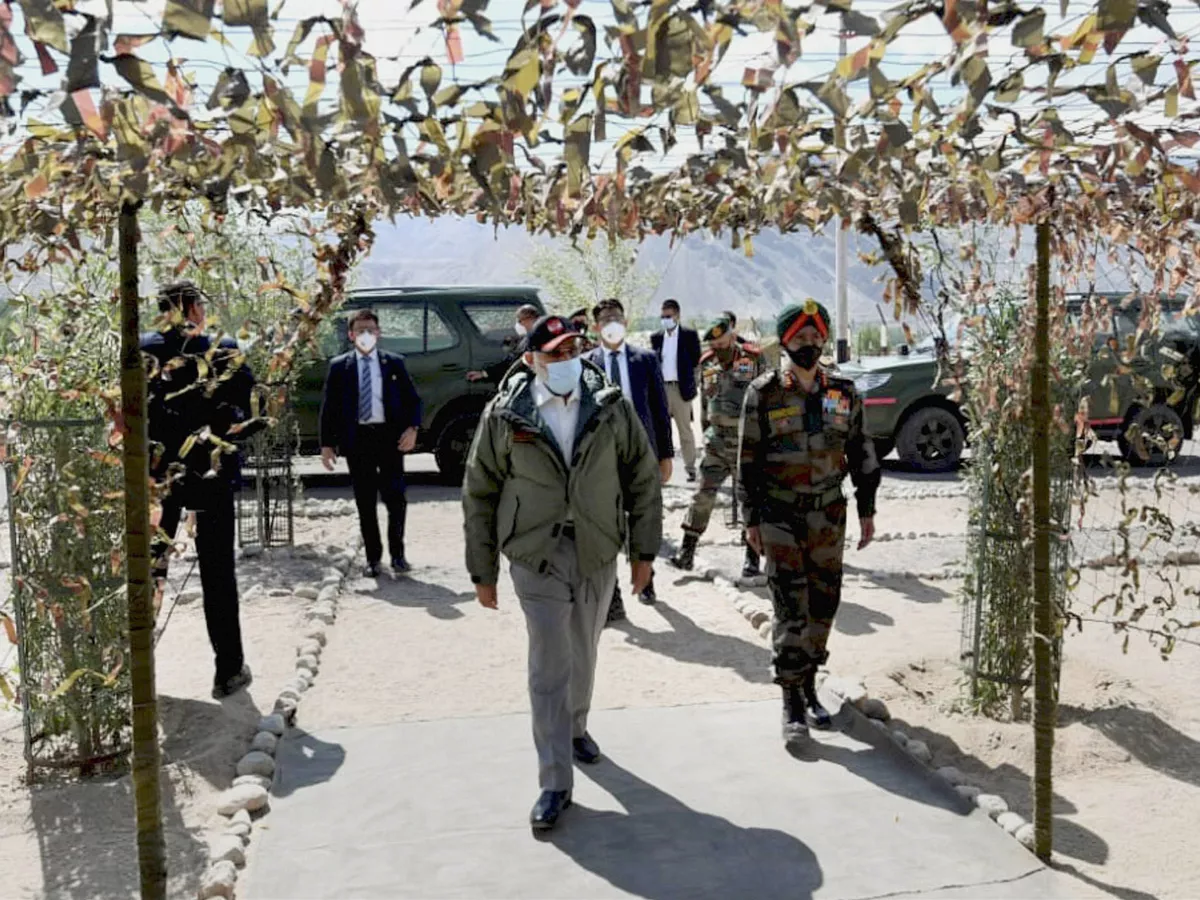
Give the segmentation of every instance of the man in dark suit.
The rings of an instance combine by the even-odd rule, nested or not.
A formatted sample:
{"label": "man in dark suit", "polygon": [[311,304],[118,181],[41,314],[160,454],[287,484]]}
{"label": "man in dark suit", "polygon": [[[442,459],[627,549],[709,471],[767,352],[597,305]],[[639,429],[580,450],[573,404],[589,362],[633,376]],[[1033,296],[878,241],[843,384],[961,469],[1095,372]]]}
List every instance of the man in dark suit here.
{"label": "man in dark suit", "polygon": [[528,335],[541,315],[539,309],[531,304],[524,304],[518,309],[514,328],[515,334],[506,340],[507,353],[502,359],[484,369],[468,372],[466,376],[467,380],[473,382],[486,380],[497,386],[516,361],[522,358],[526,352]]}
{"label": "man in dark suit", "polygon": [[581,336],[580,340],[581,354],[587,354],[594,350],[598,345],[596,341],[589,335],[589,310],[585,307],[577,310],[568,317]]}
{"label": "man in dark suit", "polygon": [[[623,306],[618,299],[606,299],[593,308],[593,319],[600,336],[600,344],[585,357],[603,370],[612,384],[621,388],[626,398],[632,402],[658,460],[662,483],[669,481],[672,471],[674,451],[666,392],[657,358],[652,352],[627,345],[626,338],[627,325]],[[619,585],[615,589],[608,616],[608,623],[625,617]],[[651,605],[656,600],[653,579],[639,595],[641,602]]]}
{"label": "man in dark suit", "polygon": [[254,379],[235,340],[223,337],[214,348],[212,339],[204,333],[206,322],[205,297],[193,283],[183,280],[160,288],[159,307],[169,321],[162,330],[141,335],[140,346],[148,364],[148,436],[153,446],[150,473],[161,496],[161,512],[152,546],[153,569],[160,592],[165,583],[171,550],[184,508],[196,514],[196,543],[206,626],[216,662],[212,698],[225,698],[252,684],[251,670],[245,665],[239,617],[239,600],[236,576],[234,492],[240,487],[241,471],[236,442],[262,426],[262,420],[248,420]]}
{"label": "man in dark suit", "polygon": [[662,329],[651,336],[651,344],[658,358],[665,384],[670,415],[679,432],[679,442],[689,483],[696,481],[696,446],[692,422],[692,404],[697,394],[696,374],[701,354],[700,338],[697,332],[680,324],[680,305],[675,299],[667,299],[661,306]]}
{"label": "man in dark suit", "polygon": [[379,577],[383,550],[377,514],[377,502],[381,497],[388,511],[388,545],[394,575],[409,571],[404,546],[406,507],[403,455],[414,449],[421,420],[421,402],[401,356],[377,348],[380,332],[377,314],[367,308],[354,312],[349,321],[349,336],[355,348],[331,360],[320,413],[320,439],[324,466],[331,472],[339,452],[346,457],[351,477],[367,559],[365,577]]}

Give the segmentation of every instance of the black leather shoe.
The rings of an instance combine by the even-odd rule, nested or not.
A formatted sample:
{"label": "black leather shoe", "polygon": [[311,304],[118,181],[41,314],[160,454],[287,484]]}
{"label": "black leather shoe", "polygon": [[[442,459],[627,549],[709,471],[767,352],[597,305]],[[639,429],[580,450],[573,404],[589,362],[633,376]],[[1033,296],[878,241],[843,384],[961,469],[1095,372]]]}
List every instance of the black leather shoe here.
{"label": "black leather shoe", "polygon": [[377,561],[366,565],[363,570],[363,577],[370,578],[376,578],[380,576],[381,572],[381,566]]}
{"label": "black leather shoe", "polygon": [[404,574],[411,571],[411,566],[403,556],[398,558],[393,558],[391,565],[394,573],[399,574]]}
{"label": "black leather shoe", "polygon": [[532,809],[530,817],[530,824],[535,831],[546,831],[554,828],[561,813],[571,805],[571,791],[543,791]]}
{"label": "black leather shoe", "polygon": [[697,477],[695,470],[687,470],[687,481],[690,483],[695,482]]}
{"label": "black leather shoe", "polygon": [[656,593],[652,580],[640,594],[638,598],[641,603],[645,605],[651,605],[655,604],[657,600]]}
{"label": "black leather shoe", "polygon": [[583,764],[590,765],[599,762],[601,755],[600,748],[586,731],[583,736],[572,740],[574,759]]}
{"label": "black leather shoe", "polygon": [[249,667],[244,664],[239,673],[224,680],[215,681],[212,691],[212,698],[218,700],[226,698],[248,687],[253,682],[253,677]]}
{"label": "black leather shoe", "polygon": [[616,622],[623,621],[627,618],[619,588],[615,590],[610,606],[606,615],[605,626],[611,625]]}

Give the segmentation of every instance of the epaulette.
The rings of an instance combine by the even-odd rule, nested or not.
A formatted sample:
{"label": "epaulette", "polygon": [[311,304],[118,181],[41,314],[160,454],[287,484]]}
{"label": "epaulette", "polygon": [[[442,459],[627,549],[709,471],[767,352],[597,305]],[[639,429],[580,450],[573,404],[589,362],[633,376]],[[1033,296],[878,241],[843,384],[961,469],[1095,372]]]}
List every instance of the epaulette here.
{"label": "epaulette", "polygon": [[761,347],[757,344],[753,343],[747,341],[747,342],[740,344],[742,350],[751,355],[758,356],[762,355],[763,351]]}
{"label": "epaulette", "polygon": [[699,360],[702,363],[706,361],[715,357],[715,350],[709,349],[703,352]]}
{"label": "epaulette", "polygon": [[761,391],[772,386],[778,380],[779,374],[778,370],[773,369],[759,376],[750,385],[760,392]]}

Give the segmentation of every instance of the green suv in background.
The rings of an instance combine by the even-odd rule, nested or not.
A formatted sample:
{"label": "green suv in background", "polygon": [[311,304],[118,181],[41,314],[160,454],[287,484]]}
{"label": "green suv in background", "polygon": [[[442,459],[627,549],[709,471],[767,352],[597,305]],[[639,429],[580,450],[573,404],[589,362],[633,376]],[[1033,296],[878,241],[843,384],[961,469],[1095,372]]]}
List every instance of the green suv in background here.
{"label": "green suv in background", "polygon": [[[1183,302],[1163,301],[1160,333],[1149,341],[1128,372],[1121,372],[1113,347],[1124,347],[1136,332],[1141,306],[1118,307],[1127,294],[1100,295],[1114,305],[1111,330],[1097,335],[1087,387],[1092,428],[1099,440],[1116,440],[1123,458],[1136,465],[1162,465],[1167,456],[1154,441],[1136,438],[1137,434],[1167,437],[1174,448],[1193,435],[1193,411],[1197,397],[1197,375],[1200,371],[1200,317],[1182,315]],[[944,472],[957,466],[965,449],[968,428],[964,410],[952,398],[953,384],[937,385],[939,340],[931,337],[913,346],[907,355],[865,358],[838,366],[841,373],[854,380],[863,397],[866,428],[876,441],[881,458],[895,449],[901,462],[921,472]],[[1189,373],[1184,384],[1169,383],[1161,371],[1168,364]],[[1135,383],[1134,374],[1147,378],[1154,390],[1151,397]],[[1068,297],[1068,309],[1079,310],[1085,298],[1080,295]],[[967,366],[964,388],[970,390]]]}
{"label": "green suv in background", "polygon": [[302,454],[319,452],[319,411],[329,359],[350,349],[346,322],[356,309],[371,308],[380,317],[380,348],[402,355],[423,403],[422,423],[415,452],[433,452],[441,474],[450,481],[461,481],[466,458],[480,414],[497,387],[485,381],[469,382],[466,374],[489,366],[505,358],[517,339],[514,329],[517,309],[526,303],[545,310],[535,287],[445,287],[415,286],[353,290],[341,309],[322,324],[317,335],[322,358],[304,369],[299,377],[295,405]]}

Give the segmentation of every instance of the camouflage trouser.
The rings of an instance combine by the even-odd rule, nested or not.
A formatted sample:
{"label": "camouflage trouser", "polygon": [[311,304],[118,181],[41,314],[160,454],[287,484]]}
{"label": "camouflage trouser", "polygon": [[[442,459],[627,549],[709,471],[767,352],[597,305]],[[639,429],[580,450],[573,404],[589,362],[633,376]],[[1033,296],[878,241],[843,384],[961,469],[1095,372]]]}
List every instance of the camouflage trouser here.
{"label": "camouflage trouser", "polygon": [[763,524],[760,529],[765,548],[766,570],[773,603],[773,663],[776,684],[795,683],[828,659],[826,647],[840,599],[843,572],[842,561],[847,512],[847,502],[839,501],[823,509],[798,514],[792,523]]}
{"label": "camouflage trouser", "polygon": [[716,501],[718,488],[735,474],[738,463],[738,437],[736,428],[710,426],[705,432],[704,452],[700,465],[700,482],[684,520],[683,529],[684,533],[699,536],[707,529]]}

